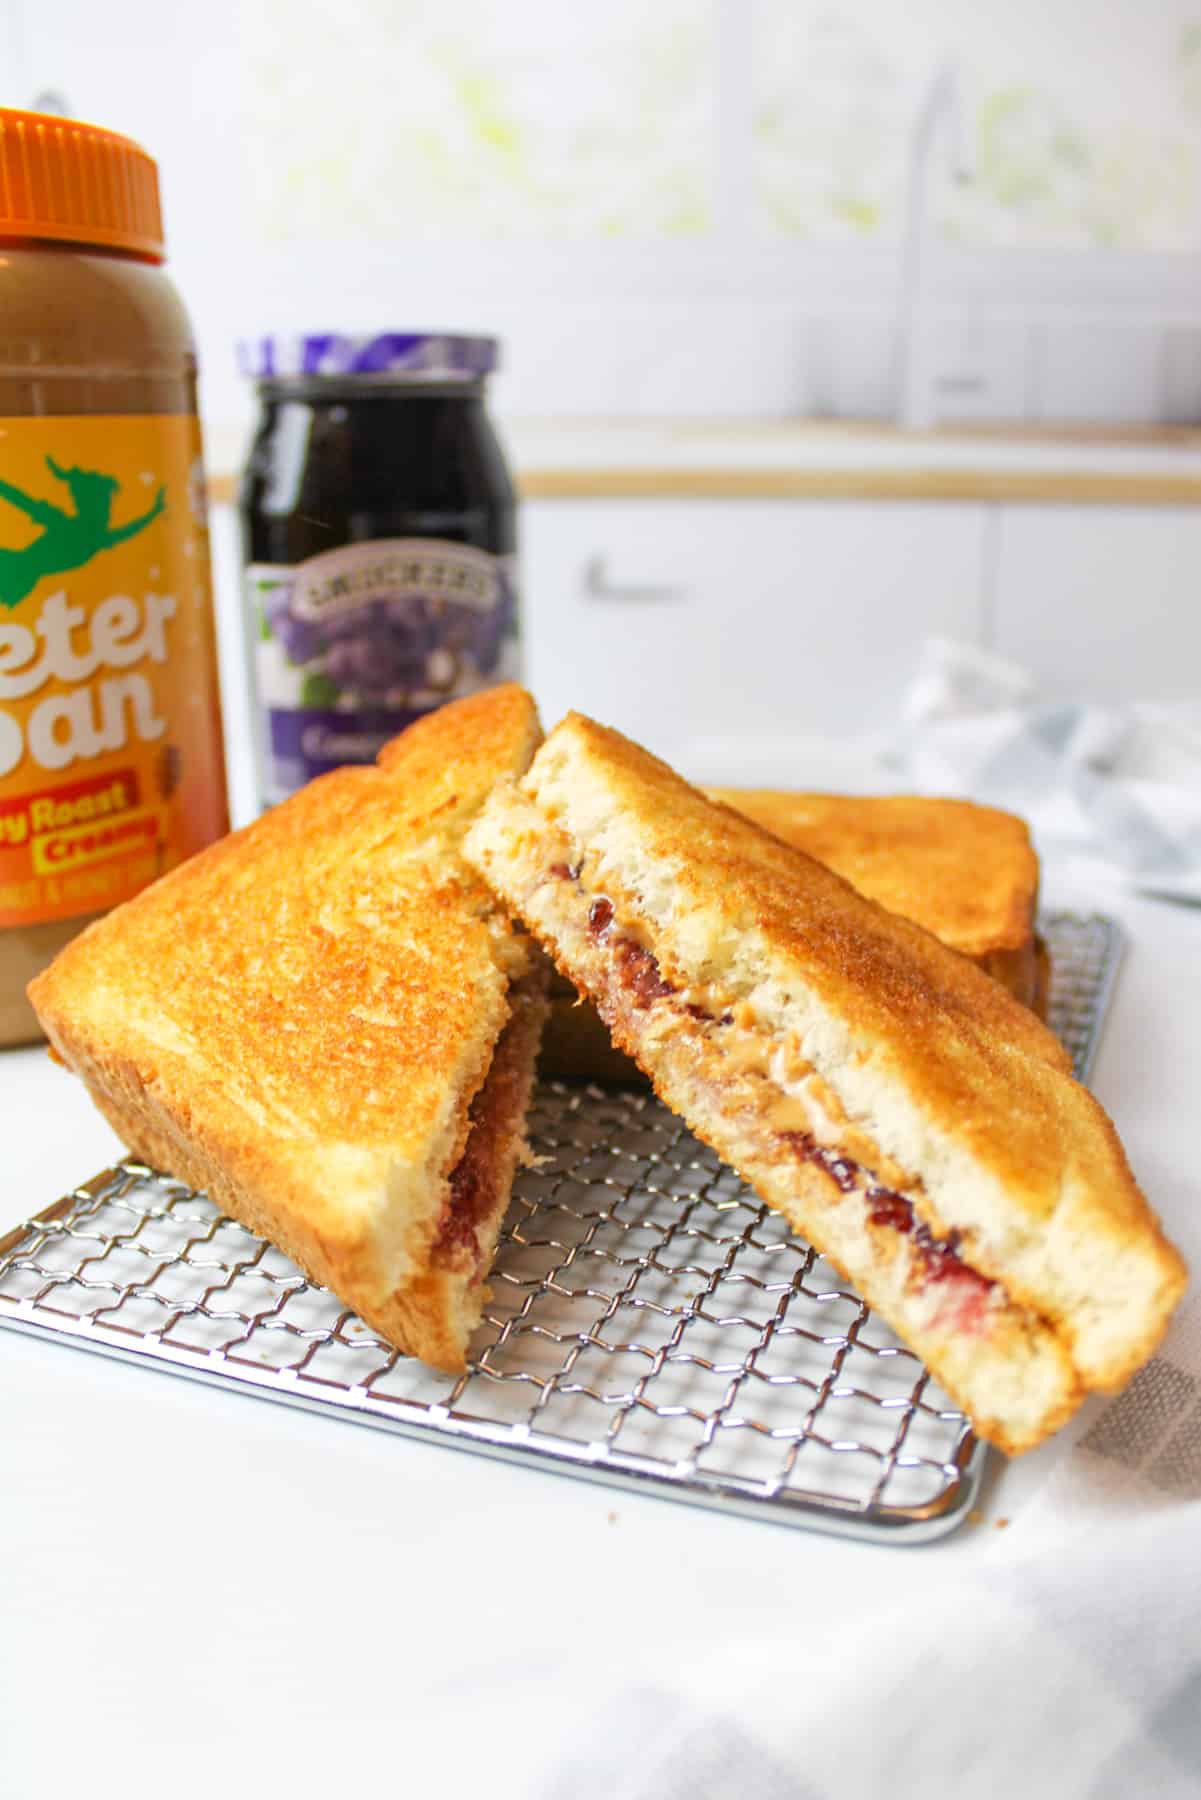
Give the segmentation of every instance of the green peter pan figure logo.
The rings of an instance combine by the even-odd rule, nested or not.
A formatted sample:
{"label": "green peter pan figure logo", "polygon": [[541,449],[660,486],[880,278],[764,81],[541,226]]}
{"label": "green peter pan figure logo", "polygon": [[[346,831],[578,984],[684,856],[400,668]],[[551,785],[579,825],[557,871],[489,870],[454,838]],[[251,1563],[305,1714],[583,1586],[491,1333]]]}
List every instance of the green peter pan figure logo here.
{"label": "green peter pan figure logo", "polygon": [[0,548],[0,605],[11,610],[32,591],[41,578],[81,567],[101,552],[135,537],[164,512],[166,505],[165,487],[160,487],[151,508],[139,517],[117,527],[109,523],[114,500],[120,489],[120,481],[104,473],[77,468],[63,469],[49,456],[45,459],[52,475],[69,489],[75,512],[30,494],[0,478],[0,496],[44,528],[32,543],[21,549]]}

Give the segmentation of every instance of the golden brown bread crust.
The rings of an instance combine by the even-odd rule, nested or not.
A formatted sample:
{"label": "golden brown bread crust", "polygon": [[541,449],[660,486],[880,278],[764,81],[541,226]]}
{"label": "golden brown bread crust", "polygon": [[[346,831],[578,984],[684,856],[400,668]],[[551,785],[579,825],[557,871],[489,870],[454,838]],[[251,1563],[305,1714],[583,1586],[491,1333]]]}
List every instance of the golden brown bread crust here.
{"label": "golden brown bread crust", "polygon": [[[653,953],[663,978],[690,1000],[712,992],[746,1007],[755,1028],[791,1062],[812,1067],[835,1095],[839,1115],[901,1175],[919,1218],[939,1240],[955,1233],[966,1260],[1064,1337],[1083,1386],[1119,1385],[1152,1350],[1184,1285],[1185,1270],[1133,1180],[1113,1127],[1093,1098],[1070,1078],[1068,1054],[1030,1012],[968,961],[910,922],[887,913],[809,857],[691,789],[657,759],[592,721],[572,715],[551,735],[520,786],[500,785],[466,840],[466,854],[536,931],[577,985],[588,985],[547,924],[544,897],[530,876],[531,859],[543,852],[604,896]],[[663,1073],[643,1052],[643,1065],[655,1080]],[[709,1122],[684,1114],[717,1143]]]}
{"label": "golden brown bread crust", "polygon": [[[1049,956],[1034,930],[1038,889],[1038,864],[1025,823],[1010,813],[958,800],[916,796],[848,796],[781,791],[710,788],[707,793],[833,869],[867,897],[924,927],[950,948],[963,953],[1045,1021],[1049,994]],[[614,1048],[608,1032],[589,1004],[579,1002],[569,984],[552,983],[550,1012],[543,1040],[540,1066],[552,1077],[626,1083],[642,1079],[636,1065]]]}
{"label": "golden brown bread crust", "polygon": [[[959,799],[907,795],[853,796],[761,790],[709,789],[709,796],[744,814],[767,831],[814,857],[888,910],[916,922],[950,947],[976,960],[1031,949],[1038,892],[1038,863],[1025,823],[1013,814]],[[1004,963],[988,970],[1003,980]]]}
{"label": "golden brown bread crust", "polygon": [[529,693],[517,684],[504,684],[442,707],[415,722],[380,750],[377,766],[397,784],[393,799],[414,831],[424,822],[431,829],[460,837],[497,778],[527,768],[543,737],[536,706]]}
{"label": "golden brown bread crust", "polygon": [[470,1109],[511,1015],[510,983],[533,967],[530,949],[457,853],[460,836],[498,774],[523,770],[541,734],[530,696],[513,687],[490,690],[429,715],[386,748],[379,768],[345,768],[318,780],[255,823],[212,847],[81,934],[31,986],[31,997],[55,1052],[84,1078],[98,1104],[138,1154],[206,1189],[236,1216],[268,1235],[366,1317],[391,1320],[417,1354],[434,1351],[432,1315],[396,1298],[426,1271],[453,1171],[467,1143]]}

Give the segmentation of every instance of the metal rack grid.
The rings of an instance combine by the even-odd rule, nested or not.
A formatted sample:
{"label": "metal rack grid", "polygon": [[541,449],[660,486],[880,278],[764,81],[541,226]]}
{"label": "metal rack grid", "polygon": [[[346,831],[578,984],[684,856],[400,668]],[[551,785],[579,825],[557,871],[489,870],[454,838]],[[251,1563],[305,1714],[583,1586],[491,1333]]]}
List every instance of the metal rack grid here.
{"label": "metal rack grid", "polygon": [[[394,1351],[280,1253],[180,1184],[131,1162],[103,1173],[0,1240],[0,1324],[330,1415],[745,1514],[876,1540],[920,1542],[953,1530],[971,1508],[987,1451],[923,1368],[815,1250],[803,1242],[646,1091],[541,1086],[530,1121],[538,1165],[519,1176],[468,1373],[444,1377]],[[1118,927],[1107,918],[1052,914],[1041,922],[1053,954],[1052,1020],[1084,1076],[1090,1068],[1121,951]]]}

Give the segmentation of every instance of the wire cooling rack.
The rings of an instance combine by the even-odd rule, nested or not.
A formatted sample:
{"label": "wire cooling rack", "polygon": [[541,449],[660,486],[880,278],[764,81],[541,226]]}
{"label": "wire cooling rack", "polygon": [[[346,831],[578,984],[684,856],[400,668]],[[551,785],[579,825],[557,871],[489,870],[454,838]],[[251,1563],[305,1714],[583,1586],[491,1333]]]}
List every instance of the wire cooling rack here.
{"label": "wire cooling rack", "polygon": [[[520,1175],[491,1280],[492,1295],[464,1377],[441,1376],[394,1351],[280,1253],[179,1183],[132,1163],[104,1172],[0,1240],[0,1324],[321,1413],[710,1506],[853,1536],[917,1542],[950,1532],[970,1511],[987,1451],[924,1369],[815,1250],[803,1242],[647,1092],[546,1085],[537,1092],[531,1124],[538,1165]],[[1051,1018],[1083,1077],[1090,1068],[1121,950],[1118,927],[1106,918],[1053,914],[1041,922],[1053,956]]]}

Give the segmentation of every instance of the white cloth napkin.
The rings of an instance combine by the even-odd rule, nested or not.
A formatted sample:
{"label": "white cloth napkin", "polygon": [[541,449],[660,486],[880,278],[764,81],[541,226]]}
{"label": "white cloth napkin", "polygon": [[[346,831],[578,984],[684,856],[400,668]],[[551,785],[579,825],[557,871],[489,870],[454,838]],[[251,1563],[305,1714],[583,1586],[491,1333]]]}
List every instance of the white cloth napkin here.
{"label": "white cloth napkin", "polygon": [[1198,670],[1198,701],[1177,705],[1131,704],[1112,706],[1044,700],[1026,671],[988,652],[946,639],[930,639],[923,648],[918,669],[903,700],[903,724],[888,759],[907,787],[921,792],[958,794],[1020,813],[1030,824],[1040,854],[1070,861],[1084,880],[1118,882],[1150,894],[1201,903],[1201,674]]}
{"label": "white cloth napkin", "polygon": [[[1007,1483],[1001,1503],[985,1494],[981,1521],[950,1544],[924,1550],[858,1550],[879,1584],[867,1599],[855,1586],[843,1558],[832,1553],[828,1571],[812,1564],[806,1610],[754,1639],[649,1646],[622,1681],[584,1697],[575,1671],[559,1685],[570,1746],[530,1790],[541,1800],[834,1800],[951,1795],[968,1800],[1020,1794],[1028,1800],[1195,1800],[1201,1789],[1201,1307],[1195,1299],[1184,1306],[1162,1350],[1122,1397],[1093,1403],[1066,1434],[1040,1451],[1024,1496]],[[804,1553],[766,1528],[747,1553],[784,1559]]]}

